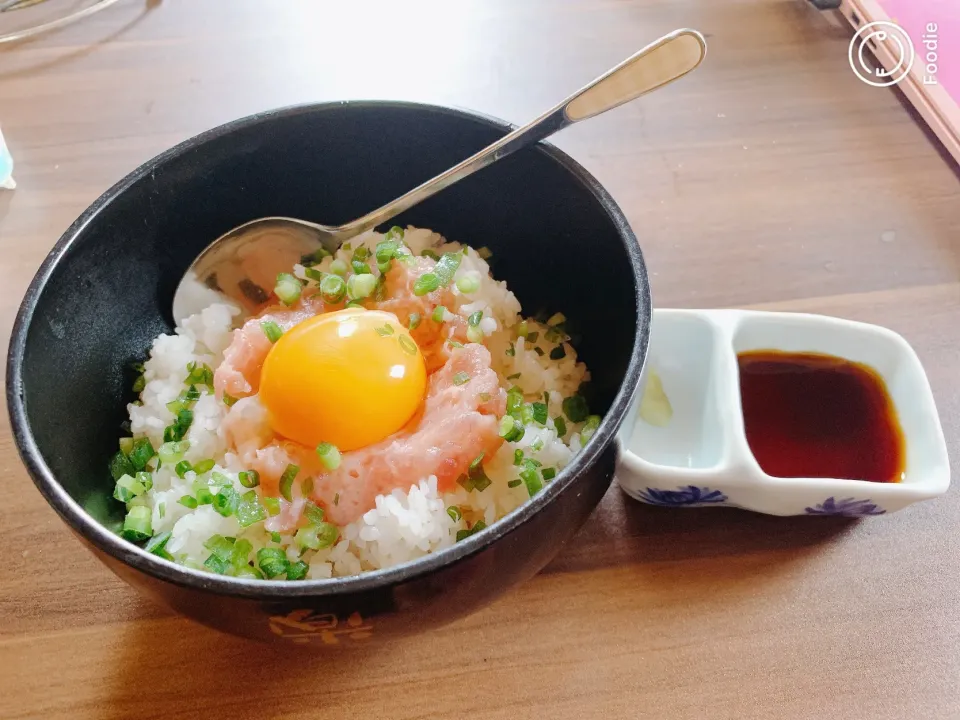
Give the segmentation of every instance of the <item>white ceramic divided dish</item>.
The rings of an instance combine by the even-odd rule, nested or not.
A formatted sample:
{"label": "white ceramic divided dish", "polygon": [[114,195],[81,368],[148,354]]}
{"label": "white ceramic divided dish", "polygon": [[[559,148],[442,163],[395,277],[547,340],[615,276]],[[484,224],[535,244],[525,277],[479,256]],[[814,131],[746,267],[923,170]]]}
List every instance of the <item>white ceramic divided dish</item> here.
{"label": "white ceramic divided dish", "polygon": [[[876,515],[896,511],[912,503],[942,495],[949,487],[950,473],[945,441],[929,384],[915,352],[901,336],[885,328],[823,316],[736,310],[655,310],[645,378],[656,371],[674,413],[664,427],[653,426],[638,416],[643,393],[639,393],[631,412],[620,433],[621,451],[616,474],[619,485],[629,496],[650,504],[669,506],[731,506],[774,515]],[[900,483],[882,483],[836,478],[777,478],[765,473],[754,458],[747,443],[741,409],[737,353],[753,350],[824,353],[868,365],[883,377],[905,436],[905,475]]]}

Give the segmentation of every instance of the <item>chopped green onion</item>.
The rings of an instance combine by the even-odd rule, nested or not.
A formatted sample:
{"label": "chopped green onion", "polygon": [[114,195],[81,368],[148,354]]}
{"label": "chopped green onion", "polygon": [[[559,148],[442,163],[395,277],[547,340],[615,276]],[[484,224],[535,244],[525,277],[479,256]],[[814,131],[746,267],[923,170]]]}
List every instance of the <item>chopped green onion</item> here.
{"label": "chopped green onion", "polygon": [[349,242],[344,244],[343,243],[342,250],[346,251],[350,251],[352,248],[352,243]]}
{"label": "chopped green onion", "polygon": [[473,488],[477,491],[481,492],[491,485],[492,482],[481,468],[474,479],[474,483]]}
{"label": "chopped green onion", "polygon": [[149,507],[139,505],[132,508],[127,514],[124,520],[122,532],[122,536],[126,539],[133,542],[140,542],[151,537],[153,533],[151,524],[152,512]]}
{"label": "chopped green onion", "polygon": [[452,379],[453,384],[457,386],[463,385],[470,381],[471,377],[468,373],[461,371],[455,374]]}
{"label": "chopped green onion", "polygon": [[435,273],[425,273],[416,280],[413,287],[414,294],[419,297],[427,294],[436,290],[440,287],[440,281],[438,277]]}
{"label": "chopped green onion", "polygon": [[395,257],[400,249],[401,245],[399,240],[390,239],[378,243],[375,251],[375,255],[378,265],[385,264],[389,265],[390,261]]}
{"label": "chopped green onion", "polygon": [[499,435],[508,442],[515,442],[521,440],[524,434],[524,429],[522,424],[518,422],[510,415],[504,415],[499,424]]}
{"label": "chopped green onion", "polygon": [[407,335],[400,335],[398,338],[399,345],[406,353],[415,356],[418,350],[416,343]]}
{"label": "chopped green onion", "polygon": [[557,360],[563,359],[566,355],[563,345],[559,345],[552,349],[549,355],[550,359]]}
{"label": "chopped green onion", "polygon": [[281,508],[279,499],[275,497],[262,497],[261,502],[268,512],[269,516],[276,516],[280,514]]}
{"label": "chopped green onion", "polygon": [[314,479],[312,476],[308,476],[301,484],[301,494],[305,497],[312,495],[314,488]]}
{"label": "chopped green onion", "polygon": [[456,286],[459,291],[464,294],[471,294],[477,292],[480,287],[480,279],[473,274],[465,275],[457,279]]}
{"label": "chopped green onion", "polygon": [[528,469],[520,472],[520,477],[524,483],[530,497],[532,497],[543,488],[541,479],[536,471]]}
{"label": "chopped green onion", "polygon": [[601,419],[600,415],[590,415],[586,420],[584,425],[581,430],[581,441],[585,443],[594,435],[599,426]]}
{"label": "chopped green onion", "polygon": [[523,463],[525,469],[532,470],[536,469],[542,466],[541,462],[533,458],[526,458]]}
{"label": "chopped green onion", "polygon": [[320,262],[326,257],[332,255],[329,251],[322,247],[311,253],[302,255],[300,259],[300,264],[306,266],[316,264]]}
{"label": "chopped green onion", "polygon": [[556,475],[556,469],[552,468],[543,468],[541,472],[543,477],[544,481],[549,481],[553,479]]}
{"label": "chopped green onion", "polygon": [[121,452],[125,455],[129,456],[134,446],[134,439],[131,437],[125,437],[119,439],[119,448]]}
{"label": "chopped green onion", "polygon": [[192,466],[190,462],[186,460],[180,460],[175,466],[175,472],[179,478],[183,478],[187,472],[191,470]]}
{"label": "chopped green onion", "polygon": [[319,283],[321,283],[325,276],[323,272],[319,271],[314,268],[310,267],[306,267],[304,270],[304,275],[309,279],[311,279]]}
{"label": "chopped green onion", "polygon": [[517,326],[517,330],[516,330],[518,338],[521,337],[526,338],[528,333],[528,324],[526,320],[522,320]]}
{"label": "chopped green onion", "polygon": [[[258,501],[255,493],[251,490],[250,493],[244,495],[241,500],[237,505],[235,512],[236,517],[241,527],[247,527],[257,522],[264,521],[267,517],[267,511]],[[252,494],[252,498],[247,496]]]}
{"label": "chopped green onion", "polygon": [[132,389],[133,392],[138,393],[142,392],[145,388],[146,382],[145,376],[142,374],[137,376],[133,384]]}
{"label": "chopped green onion", "polygon": [[474,470],[479,467],[480,467],[484,457],[485,452],[481,452],[481,454],[479,455],[470,463],[469,468],[470,470]]}
{"label": "chopped green onion", "polygon": [[532,403],[533,421],[542,426],[545,426],[548,418],[547,407],[544,403],[538,402]]}
{"label": "chopped green onion", "polygon": [[364,305],[358,300],[350,300],[345,304],[345,308],[354,308],[365,309]]}
{"label": "chopped green onion", "polygon": [[419,313],[411,313],[408,317],[408,329],[411,331],[415,329],[419,326],[421,321],[421,317]]}
{"label": "chopped green onion", "polygon": [[523,403],[523,394],[519,387],[513,386],[507,391],[506,408],[506,413],[511,414],[520,409]]}
{"label": "chopped green onion", "polygon": [[242,471],[238,473],[238,478],[241,485],[246,488],[252,488],[257,487],[260,483],[259,473],[255,470],[250,470],[248,471]]}
{"label": "chopped green onion", "polygon": [[513,464],[518,467],[523,462],[524,456],[524,452],[520,449],[516,449],[514,452],[514,460]]}
{"label": "chopped green onion", "polygon": [[[186,408],[182,408],[177,411],[174,424],[165,428],[164,433],[164,443],[177,442],[184,438],[192,424],[194,415],[192,410]],[[163,460],[161,455],[161,462],[168,462]]]}
{"label": "chopped green onion", "polygon": [[[205,484],[212,486],[220,487],[232,484],[232,481],[222,473],[214,471],[210,476]],[[200,484],[204,484],[203,481],[198,479]]]}
{"label": "chopped green onion", "polygon": [[347,264],[342,260],[338,259],[334,259],[331,264],[329,268],[329,272],[336,275],[343,277],[347,274],[348,268]]}
{"label": "chopped green onion", "polygon": [[486,260],[492,257],[492,252],[487,246],[483,246],[477,249],[477,253],[480,258]]}
{"label": "chopped green onion", "polygon": [[300,469],[298,465],[288,464],[281,476],[279,483],[280,493],[288,502],[293,502],[292,493],[292,485],[294,480]]}
{"label": "chopped green onion", "polygon": [[209,505],[214,503],[214,495],[208,487],[200,487],[195,489],[195,494],[197,505]]}
{"label": "chopped green onion", "polygon": [[537,347],[534,347],[534,351],[541,357],[545,354],[543,350],[539,346],[535,346]]}
{"label": "chopped green onion", "polygon": [[238,398],[234,397],[229,394],[224,392],[222,398],[223,402],[227,407],[231,407],[237,402]]}
{"label": "chopped green onion", "polygon": [[575,395],[565,398],[562,402],[562,409],[567,418],[573,423],[577,423],[585,420],[589,414],[588,406],[585,399],[579,395]]}
{"label": "chopped green onion", "polygon": [[420,252],[421,257],[427,257],[435,261],[439,260],[439,256],[433,249],[427,248]]}
{"label": "chopped green onion", "polygon": [[475,327],[479,325],[483,317],[483,311],[481,310],[473,313],[468,317],[468,326]]}
{"label": "chopped green onion", "polygon": [[451,506],[446,509],[446,511],[449,517],[455,522],[459,522],[462,517],[462,514],[458,506]]}
{"label": "chopped green onion", "polygon": [[[187,365],[188,376],[185,380],[185,384],[192,385],[201,384],[205,385],[212,390],[214,375],[213,371],[208,365],[204,364],[198,366],[196,362],[192,362]],[[195,395],[198,399],[199,394]]]}
{"label": "chopped green onion", "polygon": [[356,248],[353,253],[352,257],[352,261],[361,262],[365,260],[370,257],[370,252],[367,247],[361,245]]}
{"label": "chopped green onion", "polygon": [[136,473],[135,479],[142,484],[146,491],[152,490],[153,484],[153,477],[150,472],[142,471]]}
{"label": "chopped green onion", "polygon": [[458,341],[449,338],[448,343],[449,345],[454,348],[460,349],[464,347],[464,345]]}
{"label": "chopped green onion", "polygon": [[566,424],[564,420],[561,416],[557,416],[554,420],[554,424],[558,437],[562,437],[566,435],[567,429]]}
{"label": "chopped green onion", "polygon": [[152,537],[143,548],[148,552],[168,560],[173,560],[172,556],[165,549],[167,543],[172,535],[172,531],[167,531]]}
{"label": "chopped green onion", "polygon": [[347,285],[343,278],[335,274],[327,274],[321,281],[319,287],[322,298],[326,303],[335,304],[341,302],[345,296],[347,291]]}
{"label": "chopped green onion", "polygon": [[256,558],[257,564],[266,578],[271,579],[287,572],[289,564],[285,551],[281,548],[262,548],[257,551]]}
{"label": "chopped green onion", "polygon": [[528,343],[532,344],[538,341],[539,336],[539,332],[531,332],[527,334],[526,339]]}
{"label": "chopped green onion", "polygon": [[515,479],[508,481],[507,486],[510,488],[514,488],[519,486],[523,481],[520,479]]}
{"label": "chopped green onion", "polygon": [[158,513],[160,519],[164,519],[166,512],[166,502],[160,502],[158,506]]}
{"label": "chopped green onion", "polygon": [[522,422],[525,426],[531,424],[534,420],[534,412],[531,404],[523,404],[520,408],[520,417]]}
{"label": "chopped green onion", "polygon": [[382,302],[385,298],[385,279],[384,275],[380,275],[377,279],[373,296],[374,301],[378,302]]}
{"label": "chopped green onion", "polygon": [[544,336],[546,341],[554,343],[560,343],[567,339],[566,334],[562,332],[562,326],[555,326],[557,327],[552,327],[547,330]]}
{"label": "chopped green onion", "polygon": [[359,276],[368,274],[372,275],[372,272],[370,268],[365,262],[358,260],[352,260],[351,263],[351,267],[355,274]]}
{"label": "chopped green onion", "polygon": [[539,452],[543,448],[544,444],[542,438],[537,437],[531,445],[531,450],[535,452]]}
{"label": "chopped green onion", "polygon": [[385,322],[384,326],[375,328],[375,332],[382,337],[386,337],[394,334],[395,331],[391,324]]}
{"label": "chopped green onion", "polygon": [[481,343],[484,337],[483,331],[478,327],[468,327],[466,335],[469,342],[477,343]]}
{"label": "chopped green onion", "polygon": [[292,305],[300,298],[302,287],[300,281],[293,275],[289,273],[279,273],[277,277],[274,292],[281,301],[286,305]]}
{"label": "chopped green onion", "polygon": [[433,311],[431,315],[431,319],[435,322],[439,323],[444,321],[446,311],[445,307],[441,305],[436,307]]}
{"label": "chopped green onion", "polygon": [[208,472],[214,468],[216,462],[212,459],[206,459],[200,461],[195,465],[193,467],[194,472],[199,475]]}
{"label": "chopped green onion", "polygon": [[445,253],[440,259],[434,269],[433,273],[438,280],[439,286],[446,287],[451,283],[456,272],[460,265],[462,257],[462,253]]}
{"label": "chopped green onion", "polygon": [[310,524],[318,524],[324,521],[324,517],[325,517],[323,509],[312,502],[306,501],[304,508],[303,513]]}
{"label": "chopped green onion", "polygon": [[121,450],[111,458],[109,467],[112,478],[117,481],[125,475],[131,475],[135,474],[136,470],[126,455]]}
{"label": "chopped green onion", "polygon": [[393,226],[385,233],[384,237],[386,241],[390,241],[397,242],[399,246],[399,241],[403,239],[404,235],[404,231],[401,227],[397,226]]}
{"label": "chopped green onion", "polygon": [[377,283],[377,279],[372,275],[352,275],[347,282],[347,293],[353,299],[361,299],[370,296],[375,290]]}
{"label": "chopped green onion", "polygon": [[226,486],[219,491],[213,498],[212,506],[216,512],[225,517],[235,514],[240,502],[239,493],[231,486]]}
{"label": "chopped green onion", "polygon": [[217,574],[226,574],[231,568],[229,561],[223,559],[213,554],[212,554],[204,561],[203,566],[210,571]]}
{"label": "chopped green onion", "polygon": [[563,313],[557,312],[548,319],[546,323],[549,326],[554,326],[559,325],[565,322],[567,318]]}
{"label": "chopped green onion", "polygon": [[277,342],[283,334],[282,328],[275,322],[271,320],[262,320],[260,323],[261,328],[268,340],[272,343]]}
{"label": "chopped green onion", "polygon": [[287,569],[286,576],[287,580],[301,580],[306,576],[309,566],[304,561],[298,561],[295,563],[291,563]]}
{"label": "chopped green onion", "polygon": [[317,536],[320,543],[320,549],[322,549],[333,546],[339,537],[340,532],[338,527],[334,524],[326,522],[318,524],[318,529]]}
{"label": "chopped green onion", "polygon": [[121,502],[126,503],[130,501],[134,498],[143,494],[146,490],[143,484],[130,475],[123,475],[116,483],[112,497]]}
{"label": "chopped green onion", "polygon": [[323,442],[318,445],[316,449],[316,453],[325,467],[329,470],[335,470],[339,467],[341,460],[341,454],[337,447],[331,443]]}
{"label": "chopped green onion", "polygon": [[201,396],[200,392],[195,385],[191,385],[182,392],[177,398],[166,405],[167,409],[176,416],[184,409],[191,409],[195,403]]}
{"label": "chopped green onion", "polygon": [[271,539],[274,543],[281,544],[282,542],[282,537],[279,532],[271,532],[270,535]]}
{"label": "chopped green onion", "polygon": [[505,352],[506,355],[510,357],[514,357],[515,355],[515,347],[513,343],[511,342]]}
{"label": "chopped green onion", "polygon": [[197,499],[189,495],[185,495],[178,499],[178,503],[186,507],[191,509],[195,509],[198,505]]}
{"label": "chopped green onion", "polygon": [[477,533],[486,528],[486,524],[482,521],[478,521],[472,528],[458,531],[456,535],[456,539],[458,542],[472,535]]}

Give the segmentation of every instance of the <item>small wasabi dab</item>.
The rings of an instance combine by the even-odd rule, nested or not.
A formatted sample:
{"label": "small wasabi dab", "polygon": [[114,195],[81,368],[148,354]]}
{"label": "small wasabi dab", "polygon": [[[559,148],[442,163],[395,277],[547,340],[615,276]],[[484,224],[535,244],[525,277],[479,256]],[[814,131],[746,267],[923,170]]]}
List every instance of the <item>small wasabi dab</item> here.
{"label": "small wasabi dab", "polygon": [[13,160],[4,140],[2,133],[0,131],[0,188],[9,189],[14,189],[16,184],[12,177],[13,167]]}

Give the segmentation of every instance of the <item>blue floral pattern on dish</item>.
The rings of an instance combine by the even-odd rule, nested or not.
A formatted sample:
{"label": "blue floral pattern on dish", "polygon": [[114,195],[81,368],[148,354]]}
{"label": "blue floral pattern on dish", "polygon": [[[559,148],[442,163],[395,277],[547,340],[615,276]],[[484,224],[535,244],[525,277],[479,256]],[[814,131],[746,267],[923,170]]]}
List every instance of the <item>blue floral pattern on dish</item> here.
{"label": "blue floral pattern on dish", "polygon": [[707,487],[702,488],[690,485],[673,491],[649,488],[639,493],[640,497],[644,502],[654,505],[669,507],[709,505],[721,505],[727,503],[728,497],[719,490],[711,490]]}
{"label": "blue floral pattern on dish", "polygon": [[852,517],[879,515],[884,514],[885,510],[872,503],[870,499],[862,500],[857,500],[853,498],[845,498],[838,500],[831,496],[822,503],[812,507],[806,507],[805,512],[810,515],[836,515]]}

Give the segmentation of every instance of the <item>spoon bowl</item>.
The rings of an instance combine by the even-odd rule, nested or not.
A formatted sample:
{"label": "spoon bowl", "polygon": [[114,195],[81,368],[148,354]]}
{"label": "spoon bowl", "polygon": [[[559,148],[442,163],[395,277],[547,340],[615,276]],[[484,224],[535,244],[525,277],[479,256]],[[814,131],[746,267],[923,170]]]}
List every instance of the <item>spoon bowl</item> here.
{"label": "spoon bowl", "polygon": [[344,225],[333,227],[291,218],[267,217],[245,223],[220,236],[196,258],[179,284],[173,300],[173,317],[177,322],[189,316],[195,308],[208,304],[213,293],[249,312],[269,299],[277,274],[289,268],[301,257],[316,254],[320,249],[333,254],[346,240],[382,224],[462,179],[520,149],[536,143],[577,122],[596,116],[662,87],[694,70],[706,56],[706,41],[699,32],[689,29],[680,29],[666,35],[631,56],[528,124],[515,130],[460,163],[377,209]]}

